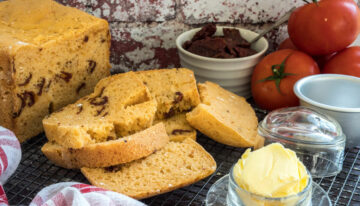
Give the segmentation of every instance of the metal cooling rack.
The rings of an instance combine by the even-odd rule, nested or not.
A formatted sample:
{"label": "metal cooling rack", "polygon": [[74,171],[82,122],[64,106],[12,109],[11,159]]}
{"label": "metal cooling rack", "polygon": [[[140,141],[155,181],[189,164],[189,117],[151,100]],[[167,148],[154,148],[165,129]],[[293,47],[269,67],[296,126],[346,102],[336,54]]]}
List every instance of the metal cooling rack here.
{"label": "metal cooling rack", "polygon": [[[44,156],[40,150],[41,146],[46,142],[46,137],[42,134],[22,144],[22,148],[23,154],[21,162],[17,170],[4,186],[10,205],[28,205],[36,194],[43,188],[54,183],[68,181],[75,181],[88,183],[84,176],[77,170],[70,170],[58,167],[53,164]],[[213,156],[217,163],[218,168],[214,174],[207,178],[189,186],[161,195],[143,200],[147,205],[162,206],[205,205],[204,201],[206,197],[207,192],[213,183],[223,176],[228,173],[231,167],[241,156],[245,150],[224,145],[216,142],[199,133],[197,141]],[[360,146],[346,151],[343,169],[341,173],[335,177],[323,178],[314,180],[318,183],[327,191],[334,205],[360,205]],[[265,115],[264,111],[255,109],[259,118],[262,119]]]}

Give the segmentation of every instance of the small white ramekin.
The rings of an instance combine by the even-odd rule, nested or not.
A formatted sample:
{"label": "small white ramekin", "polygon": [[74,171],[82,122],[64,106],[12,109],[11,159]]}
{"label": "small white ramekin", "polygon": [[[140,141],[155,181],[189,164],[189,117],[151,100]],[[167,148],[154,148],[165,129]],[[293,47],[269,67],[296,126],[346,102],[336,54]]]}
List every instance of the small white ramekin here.
{"label": "small white ramekin", "polygon": [[[191,53],[183,48],[182,45],[193,37],[201,28],[197,28],[185,32],[178,36],[176,40],[176,44],[180,58],[180,62],[183,67],[188,68],[194,71],[197,81],[202,82],[207,81],[211,81],[218,84],[224,88],[241,96],[247,97],[251,97],[251,89],[250,87],[252,71],[256,65],[261,59],[268,48],[268,41],[263,37],[251,46],[258,53],[247,57],[224,59],[205,57]],[[217,26],[217,30],[215,34],[217,36],[223,35],[222,28],[234,28],[238,29],[245,40],[250,41],[255,38],[258,34],[252,31],[245,29],[233,27],[227,27]]]}
{"label": "small white ramekin", "polygon": [[294,92],[300,100],[300,105],[309,107],[329,115],[338,121],[342,128],[342,129],[346,136],[346,147],[349,148],[360,145],[360,78],[346,75],[334,74],[320,74],[306,77],[299,80],[294,86]]}

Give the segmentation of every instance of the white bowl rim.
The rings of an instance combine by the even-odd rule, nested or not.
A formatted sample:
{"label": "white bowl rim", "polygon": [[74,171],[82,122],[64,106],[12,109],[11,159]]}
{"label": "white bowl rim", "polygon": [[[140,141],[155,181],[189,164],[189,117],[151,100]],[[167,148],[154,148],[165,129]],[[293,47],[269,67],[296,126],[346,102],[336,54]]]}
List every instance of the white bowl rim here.
{"label": "white bowl rim", "polygon": [[[180,43],[180,38],[187,34],[196,31],[198,31],[202,28],[195,28],[190,30],[186,31],[179,35],[176,39],[176,45],[179,50],[185,54],[194,58],[207,61],[223,63],[242,61],[243,61],[255,58],[260,56],[264,54],[267,50],[269,46],[269,44],[267,40],[263,37],[258,40],[259,41],[265,41],[265,47],[260,51],[252,55],[246,57],[232,58],[224,59],[220,58],[216,58],[206,57],[195,54],[192,53],[184,49]],[[247,29],[235,27],[227,26],[216,26],[218,30],[218,28],[233,28],[243,31],[249,32],[257,35],[259,34],[255,32]]]}
{"label": "white bowl rim", "polygon": [[354,76],[338,74],[316,74],[318,75],[313,75],[305,77],[297,81],[294,86],[293,90],[296,96],[301,100],[302,100],[307,103],[318,107],[324,109],[332,111],[343,112],[352,112],[356,113],[359,112],[360,114],[360,107],[358,108],[349,108],[333,106],[321,103],[318,102],[311,99],[304,95],[301,91],[301,86],[307,82],[312,80],[315,79],[322,78],[337,79],[354,80],[359,82],[360,85],[360,78]]}

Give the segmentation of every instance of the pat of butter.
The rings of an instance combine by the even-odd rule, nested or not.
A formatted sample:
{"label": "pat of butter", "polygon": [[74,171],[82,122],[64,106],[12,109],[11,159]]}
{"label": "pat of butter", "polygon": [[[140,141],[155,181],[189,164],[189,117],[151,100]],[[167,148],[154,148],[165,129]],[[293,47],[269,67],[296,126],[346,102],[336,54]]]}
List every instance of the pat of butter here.
{"label": "pat of butter", "polygon": [[302,162],[298,159],[295,152],[289,149],[284,148],[280,143],[274,143],[253,152],[249,149],[245,152],[234,167],[233,172],[234,178],[236,182],[240,187],[249,192],[266,197],[284,197],[298,193],[305,189],[308,183],[309,176],[308,175],[305,167]]}

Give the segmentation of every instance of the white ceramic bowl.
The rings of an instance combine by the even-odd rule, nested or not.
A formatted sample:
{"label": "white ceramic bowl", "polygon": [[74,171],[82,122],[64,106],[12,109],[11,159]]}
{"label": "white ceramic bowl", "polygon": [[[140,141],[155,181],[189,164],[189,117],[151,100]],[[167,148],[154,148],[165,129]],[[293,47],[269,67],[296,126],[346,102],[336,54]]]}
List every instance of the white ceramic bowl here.
{"label": "white ceramic bowl", "polygon": [[[268,48],[268,43],[266,39],[262,38],[252,45],[252,48],[258,53],[247,57],[226,59],[212,58],[200,56],[187,51],[182,46],[184,43],[192,38],[201,28],[197,28],[185,32],[176,38],[176,44],[180,58],[180,62],[183,67],[191,69],[194,71],[196,78],[198,82],[211,81],[216,83],[224,88],[246,98],[251,96],[251,90],[250,85],[252,72],[257,63],[259,62]],[[249,30],[237,28],[240,32],[242,37],[248,41],[250,41],[255,38],[258,34]],[[215,34],[217,36],[223,35],[222,28],[236,28],[234,27],[225,27],[217,26],[217,30]]]}
{"label": "white ceramic bowl", "polygon": [[346,75],[332,74],[322,74],[305,77],[299,80],[294,86],[294,92],[300,100],[300,105],[310,107],[333,117],[339,122],[346,136],[346,147],[349,148],[360,145],[360,78]]}

